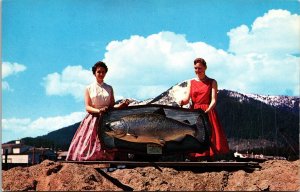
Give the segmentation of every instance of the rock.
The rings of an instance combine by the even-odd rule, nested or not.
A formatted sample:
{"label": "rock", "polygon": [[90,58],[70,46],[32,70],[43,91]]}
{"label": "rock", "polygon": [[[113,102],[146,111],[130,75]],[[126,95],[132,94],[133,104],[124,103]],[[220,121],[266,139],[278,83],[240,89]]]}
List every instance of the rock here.
{"label": "rock", "polygon": [[251,172],[247,172],[243,170],[233,171],[212,171],[208,172],[196,170],[177,170],[173,168],[169,168],[161,167],[158,169],[154,167],[140,167],[128,169],[128,168],[117,169],[111,172],[105,170],[99,165],[87,165],[72,163],[60,163],[46,160],[40,164],[28,167],[18,167],[2,172],[2,188],[6,191],[27,191],[31,190],[40,191],[80,191],[84,190],[105,191],[118,191],[123,190],[127,191],[136,190],[141,191],[145,190],[152,191],[220,191],[276,191],[299,191],[300,187],[299,172],[300,160],[291,162],[284,160],[277,160],[267,161],[260,164],[262,168]]}

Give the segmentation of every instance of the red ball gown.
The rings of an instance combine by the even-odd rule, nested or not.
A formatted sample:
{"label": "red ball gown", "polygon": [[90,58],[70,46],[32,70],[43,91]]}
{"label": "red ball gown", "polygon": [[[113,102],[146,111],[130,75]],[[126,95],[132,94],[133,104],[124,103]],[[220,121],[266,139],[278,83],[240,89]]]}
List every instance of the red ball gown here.
{"label": "red ball gown", "polygon": [[[225,133],[222,127],[218,117],[217,111],[214,108],[208,112],[209,121],[211,126],[210,145],[210,149],[202,153],[193,153],[190,155],[196,157],[207,156],[213,156],[216,154],[223,154],[228,152],[229,148]],[[192,103],[192,104],[191,108],[196,109],[201,109],[204,111],[208,108],[211,101],[211,97],[212,83],[215,80],[213,79],[208,78],[204,81],[200,81],[197,79],[192,79],[191,82],[191,87],[190,92]]]}

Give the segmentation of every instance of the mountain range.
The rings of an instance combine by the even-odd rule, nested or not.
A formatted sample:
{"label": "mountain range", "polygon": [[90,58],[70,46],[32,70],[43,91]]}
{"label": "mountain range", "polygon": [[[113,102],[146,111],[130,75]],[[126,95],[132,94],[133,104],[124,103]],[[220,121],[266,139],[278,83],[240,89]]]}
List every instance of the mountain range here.
{"label": "mountain range", "polygon": [[[274,155],[274,148],[278,154],[282,154],[286,156],[298,156],[299,142],[299,97],[283,96],[273,96],[253,94],[244,94],[234,91],[222,89],[218,91],[218,103],[216,107],[219,117],[228,139],[229,145],[231,150],[248,151],[256,152]],[[49,147],[64,150],[68,150],[69,145],[80,123],[80,122],[51,132],[46,135],[33,138],[29,137],[21,139],[27,144],[38,147]],[[185,81],[173,86],[156,97],[142,101],[138,101],[134,99],[130,99],[131,101],[130,105],[158,104],[165,105],[178,106],[178,102],[185,94],[187,82]],[[189,104],[182,107],[188,108]]]}

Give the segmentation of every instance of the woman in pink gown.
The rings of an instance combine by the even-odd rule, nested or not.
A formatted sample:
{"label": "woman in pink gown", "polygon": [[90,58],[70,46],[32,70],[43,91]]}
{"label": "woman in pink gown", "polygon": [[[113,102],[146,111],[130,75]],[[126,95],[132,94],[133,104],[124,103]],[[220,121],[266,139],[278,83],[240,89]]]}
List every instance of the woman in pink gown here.
{"label": "woman in pink gown", "polygon": [[[97,160],[113,160],[115,156],[115,150],[104,150],[101,145],[101,141],[99,139],[98,132],[99,123],[101,122],[103,113],[105,113],[109,108],[113,108],[115,103],[113,88],[109,85],[104,82],[104,78],[108,70],[108,69],[105,63],[101,61],[99,61],[92,67],[92,71],[95,77],[96,81],[86,87],[85,94],[85,108],[88,113],[82,121],[73,138],[69,148],[66,160],[80,161]],[[114,107],[118,108],[127,106],[129,102],[124,102]]]}
{"label": "woman in pink gown", "polygon": [[195,73],[197,77],[189,81],[187,87],[187,94],[185,98],[180,101],[180,105],[184,105],[189,103],[190,98],[192,102],[191,109],[201,109],[208,114],[209,119],[211,127],[210,144],[210,149],[202,153],[193,153],[189,155],[196,158],[204,156],[208,157],[212,157],[216,154],[223,154],[228,152],[229,148],[225,133],[222,127],[218,117],[217,112],[215,108],[217,101],[217,81],[211,78],[207,77],[205,73],[207,66],[205,60],[201,58],[194,59],[194,65]]}

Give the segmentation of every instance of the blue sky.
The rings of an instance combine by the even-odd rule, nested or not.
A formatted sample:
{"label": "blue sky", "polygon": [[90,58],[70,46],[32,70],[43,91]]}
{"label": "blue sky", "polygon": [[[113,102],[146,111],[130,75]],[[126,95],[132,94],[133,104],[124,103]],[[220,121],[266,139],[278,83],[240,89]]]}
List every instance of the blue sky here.
{"label": "blue sky", "polygon": [[154,97],[176,84],[194,77],[193,66],[193,58],[202,57],[208,62],[207,75],[216,79],[220,89],[227,89],[244,93],[251,93],[267,95],[280,95],[299,96],[300,30],[300,0],[294,0],[143,0],[2,0],[2,142],[29,136],[35,137],[74,123],[81,121],[85,114],[83,99],[84,87],[95,80],[90,69],[96,61],[102,60],[107,63],[109,70],[105,80],[109,84],[113,86],[116,99],[133,98],[142,100]]}

